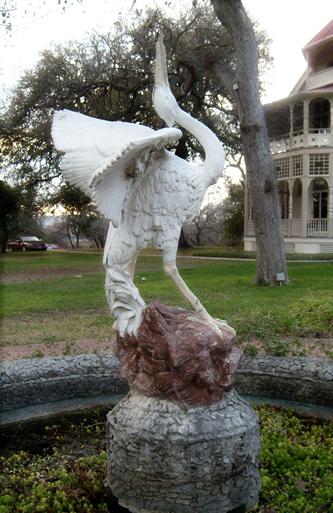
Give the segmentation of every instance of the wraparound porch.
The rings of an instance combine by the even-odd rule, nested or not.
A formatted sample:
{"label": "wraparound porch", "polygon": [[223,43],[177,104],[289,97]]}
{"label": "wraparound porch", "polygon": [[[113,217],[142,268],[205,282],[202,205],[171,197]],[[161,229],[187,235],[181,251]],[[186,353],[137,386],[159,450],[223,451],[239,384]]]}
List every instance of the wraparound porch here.
{"label": "wraparound porch", "polygon": [[[333,238],[321,237],[309,237],[305,238],[299,237],[293,237],[287,238],[287,236],[284,240],[285,244],[285,249],[287,253],[319,254],[333,254]],[[245,236],[244,239],[244,247],[245,251],[256,251],[256,242],[254,236]]]}
{"label": "wraparound porch", "polygon": [[[330,238],[328,227],[329,228],[329,219],[307,219],[305,223],[305,229],[306,231],[305,236],[311,238]],[[302,237],[302,218],[290,218],[286,219],[281,219],[283,234],[284,238],[297,237]],[[248,236],[254,236],[253,220],[248,220],[247,233]],[[333,233],[331,233],[331,237],[333,237]]]}
{"label": "wraparound porch", "polygon": [[[333,178],[329,175],[312,177],[308,176],[278,180],[278,191],[280,200],[282,229],[287,252],[313,253],[333,253]],[[251,251],[255,250],[254,227],[251,212],[251,204],[250,197],[247,190],[245,206],[245,231],[244,248]]]}

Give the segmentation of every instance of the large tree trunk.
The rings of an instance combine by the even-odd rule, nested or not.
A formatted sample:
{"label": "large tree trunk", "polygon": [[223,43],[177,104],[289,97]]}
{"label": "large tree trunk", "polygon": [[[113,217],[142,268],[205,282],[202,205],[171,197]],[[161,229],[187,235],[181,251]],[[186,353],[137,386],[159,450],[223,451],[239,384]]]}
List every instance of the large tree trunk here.
{"label": "large tree trunk", "polygon": [[66,233],[72,249],[73,249],[74,251],[75,247],[73,243],[71,235],[70,229],[67,225],[66,229]]}
{"label": "large tree trunk", "polygon": [[0,252],[2,253],[6,253],[7,246],[8,240],[8,229],[7,224],[6,215],[0,217]]}
{"label": "large tree trunk", "polygon": [[[233,89],[239,115],[241,135],[245,159],[248,183],[251,199],[252,213],[257,249],[256,283],[274,284],[278,281],[288,281],[281,221],[280,207],[273,161],[271,155],[266,123],[264,113],[259,94],[258,63],[256,39],[252,25],[242,4],[241,0],[211,0],[217,17],[230,34],[235,49],[236,61],[235,80],[233,84]],[[284,273],[285,280],[277,279],[277,273]]]}

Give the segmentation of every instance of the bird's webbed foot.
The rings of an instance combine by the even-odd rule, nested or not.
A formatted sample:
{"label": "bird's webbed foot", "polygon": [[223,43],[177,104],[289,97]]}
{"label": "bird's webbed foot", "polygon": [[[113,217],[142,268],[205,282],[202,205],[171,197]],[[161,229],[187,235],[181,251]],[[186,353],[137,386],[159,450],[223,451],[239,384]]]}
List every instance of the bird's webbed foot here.
{"label": "bird's webbed foot", "polygon": [[113,316],[116,320],[113,327],[122,338],[127,335],[136,337],[142,320],[142,313],[145,307],[145,304],[133,282],[129,273],[120,266],[115,265],[111,268],[107,268],[106,281],[105,286],[107,298]]}
{"label": "bird's webbed foot", "polygon": [[213,319],[215,318],[210,317],[210,319],[205,318],[205,322],[224,339],[226,338],[230,339],[234,339],[235,335],[236,337],[236,332],[232,327],[228,325],[227,321],[218,319]]}
{"label": "bird's webbed foot", "polygon": [[204,308],[199,312],[197,312],[198,317],[192,319],[204,324],[208,326],[216,332],[220,336],[224,339],[227,338],[231,340],[236,336],[236,331],[232,327],[228,325],[227,321],[219,319],[215,319],[210,316]]}
{"label": "bird's webbed foot", "polygon": [[228,331],[235,336],[236,336],[236,332],[235,329],[228,325],[227,321],[225,320],[218,319],[214,318],[216,319],[212,319],[214,323],[220,331]]}
{"label": "bird's webbed foot", "polygon": [[138,330],[142,321],[142,317],[143,309],[127,310],[123,309],[123,312],[117,312],[118,316],[116,321],[114,322],[113,327],[119,334],[122,338],[127,335],[137,337]]}

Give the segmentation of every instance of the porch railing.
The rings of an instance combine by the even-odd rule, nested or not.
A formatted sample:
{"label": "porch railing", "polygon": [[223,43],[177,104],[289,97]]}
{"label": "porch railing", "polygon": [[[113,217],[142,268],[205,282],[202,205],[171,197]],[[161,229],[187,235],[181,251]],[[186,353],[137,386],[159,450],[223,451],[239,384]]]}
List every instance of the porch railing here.
{"label": "porch railing", "polygon": [[[328,237],[328,219],[307,219],[307,237]],[[290,223],[291,237],[301,237],[301,219],[294,218],[289,220],[285,219],[281,220],[282,222],[283,236],[286,237],[288,236],[289,223]],[[248,219],[247,230],[246,235],[250,236],[254,236],[254,232],[253,223],[252,219]]]}
{"label": "porch railing", "polygon": [[303,130],[298,131],[294,131],[292,135],[288,134],[283,134],[278,138],[274,138],[270,139],[270,145],[272,154],[283,153],[287,151],[287,150],[301,148],[305,146],[328,146],[332,145],[333,138],[331,129],[329,127],[324,129],[315,129],[309,128],[307,135],[304,134]]}
{"label": "porch railing", "polygon": [[288,236],[288,234],[289,220],[287,219],[281,219],[282,228],[283,234],[284,237]]}
{"label": "porch railing", "polygon": [[301,237],[301,219],[297,218],[293,218],[291,221],[291,236]]}
{"label": "porch railing", "polygon": [[[282,228],[283,234],[284,237],[288,237],[289,231],[289,225],[291,222],[291,235],[294,236],[301,236],[301,219],[295,218],[290,220],[288,219],[281,219]],[[254,236],[254,230],[253,223],[252,219],[248,219],[247,227],[247,231],[246,235],[250,236]]]}
{"label": "porch railing", "polygon": [[327,129],[309,129],[308,138],[308,145],[311,146],[325,146],[330,145],[331,141],[331,132],[330,128],[325,128]]}
{"label": "porch railing", "polygon": [[307,236],[310,237],[326,237],[327,235],[327,219],[308,219],[307,224]]}

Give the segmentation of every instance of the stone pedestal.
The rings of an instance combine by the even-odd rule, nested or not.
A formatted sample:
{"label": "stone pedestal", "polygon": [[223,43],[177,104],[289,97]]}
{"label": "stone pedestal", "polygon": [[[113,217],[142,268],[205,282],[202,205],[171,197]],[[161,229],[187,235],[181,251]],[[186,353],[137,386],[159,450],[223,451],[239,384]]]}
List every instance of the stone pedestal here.
{"label": "stone pedestal", "polygon": [[134,513],[226,513],[234,510],[246,511],[256,504],[260,485],[258,472],[259,434],[257,417],[253,410],[233,389],[220,401],[209,406],[192,407],[185,409],[175,402],[152,397],[147,397],[132,390],[108,415],[107,421],[108,453],[108,466],[107,481],[112,491],[118,498],[120,504]]}
{"label": "stone pedestal", "polygon": [[246,511],[256,504],[260,487],[258,469],[259,434],[257,417],[251,407],[232,390],[233,375],[238,364],[241,352],[234,345],[235,333],[231,328],[220,323],[221,329],[217,331],[212,323],[206,323],[192,312],[177,308],[168,307],[156,301],[145,309],[137,337],[127,335],[123,338],[118,335],[113,347],[121,363],[121,375],[129,384],[131,391],[109,414],[107,419],[108,439],[108,483],[119,502],[133,513],[225,513]]}
{"label": "stone pedestal", "polygon": [[219,330],[206,323],[195,313],[179,308],[170,307],[162,304],[157,300],[145,308],[142,321],[136,337],[127,335],[123,337],[117,336],[113,343],[113,349],[121,364],[120,375],[128,383],[130,387],[147,396],[152,396],[180,402],[189,405],[207,405],[220,401],[232,386],[235,371],[242,353],[238,348],[234,347],[235,333],[230,327],[224,326]]}

